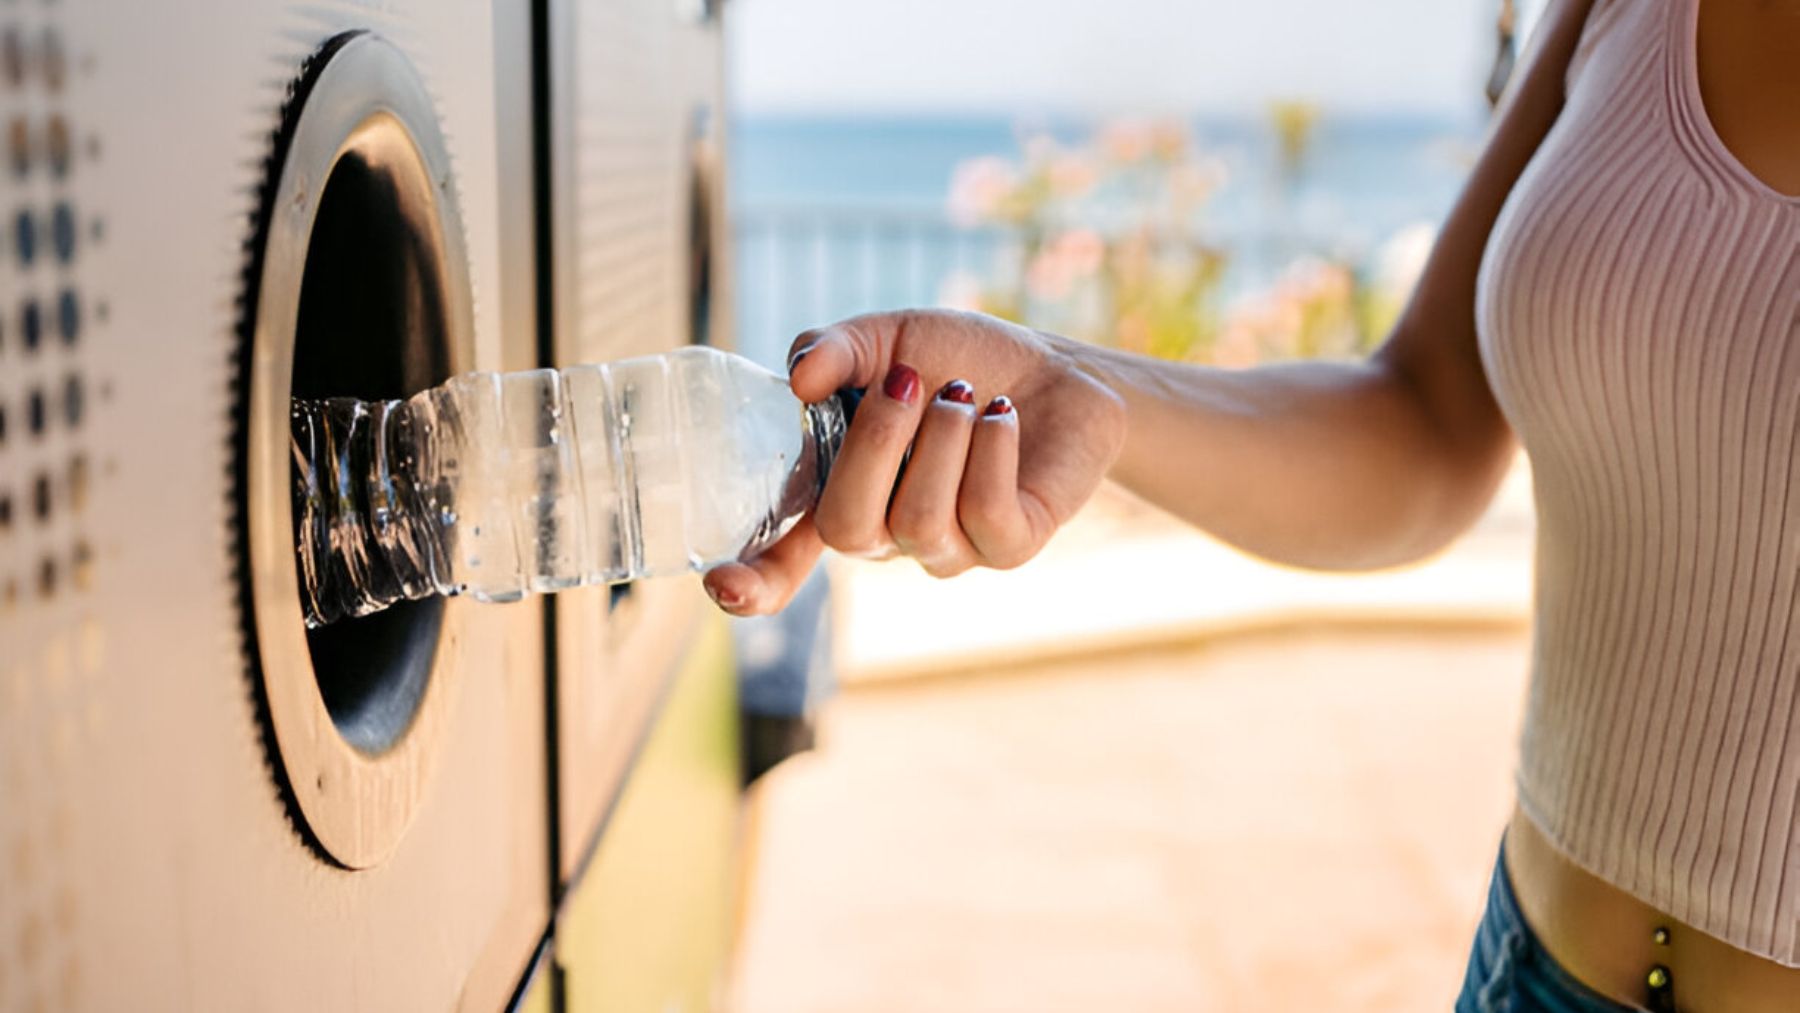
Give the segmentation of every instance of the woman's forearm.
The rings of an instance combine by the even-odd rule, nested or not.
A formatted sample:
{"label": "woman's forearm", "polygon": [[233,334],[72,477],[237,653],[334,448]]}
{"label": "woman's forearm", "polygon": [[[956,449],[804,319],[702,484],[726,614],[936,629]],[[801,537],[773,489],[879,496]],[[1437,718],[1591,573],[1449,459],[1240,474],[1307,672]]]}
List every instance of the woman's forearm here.
{"label": "woman's forearm", "polygon": [[1402,372],[1381,357],[1359,362],[1299,362],[1236,371],[1164,362],[1060,340],[1058,348],[1122,396],[1129,421],[1124,449],[1110,475],[1126,487],[1240,548],[1291,565],[1331,569],[1375,568],[1414,560],[1438,549],[1473,521],[1490,497],[1511,458],[1511,441],[1502,422],[1475,427],[1443,426]]}

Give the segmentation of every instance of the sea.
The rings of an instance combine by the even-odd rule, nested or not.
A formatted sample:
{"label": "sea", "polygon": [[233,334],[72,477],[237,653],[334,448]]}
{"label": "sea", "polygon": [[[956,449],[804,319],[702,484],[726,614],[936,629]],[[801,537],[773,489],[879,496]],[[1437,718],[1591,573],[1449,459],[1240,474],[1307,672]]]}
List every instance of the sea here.
{"label": "sea", "polygon": [[[796,332],[860,311],[936,303],[951,275],[980,275],[1009,239],[1002,230],[960,230],[949,221],[947,200],[954,171],[965,161],[986,155],[1020,159],[1022,137],[1044,134],[1075,145],[1101,124],[1080,118],[935,115],[867,117],[765,114],[740,116],[731,123],[729,199],[737,254],[734,275],[740,348],[764,362],[778,363]],[[1359,264],[1376,256],[1385,241],[1411,226],[1441,221],[1456,196],[1482,141],[1486,116],[1321,114],[1301,173],[1282,183],[1277,135],[1266,115],[1193,117],[1187,124],[1197,149],[1224,164],[1226,182],[1208,204],[1201,226],[1208,241],[1230,252],[1229,290],[1244,293],[1270,283],[1294,257],[1313,253]]]}

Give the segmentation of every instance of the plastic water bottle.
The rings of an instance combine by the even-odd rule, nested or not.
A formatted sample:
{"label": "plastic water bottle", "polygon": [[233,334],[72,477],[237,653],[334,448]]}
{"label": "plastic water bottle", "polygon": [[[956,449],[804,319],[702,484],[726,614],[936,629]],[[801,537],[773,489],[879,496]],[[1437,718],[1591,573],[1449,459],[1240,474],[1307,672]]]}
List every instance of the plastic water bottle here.
{"label": "plastic water bottle", "polygon": [[511,601],[530,593],[698,570],[755,553],[780,538],[817,500],[848,422],[847,405],[837,397],[809,407],[793,396],[784,379],[736,355],[692,346],[661,356],[551,370],[463,375],[402,401],[295,400],[292,414],[297,549],[307,624],[314,627],[380,610],[402,599],[464,594],[486,601]]}

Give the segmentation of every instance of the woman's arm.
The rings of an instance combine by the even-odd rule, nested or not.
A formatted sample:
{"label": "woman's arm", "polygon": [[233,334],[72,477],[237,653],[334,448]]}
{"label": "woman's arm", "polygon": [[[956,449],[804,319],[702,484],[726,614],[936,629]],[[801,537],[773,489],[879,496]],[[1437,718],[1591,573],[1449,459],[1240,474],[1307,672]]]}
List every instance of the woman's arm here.
{"label": "woman's arm", "polygon": [[[1479,357],[1474,313],[1476,280],[1489,234],[1512,187],[1562,109],[1564,76],[1587,13],[1589,0],[1562,0],[1549,10],[1522,72],[1501,106],[1492,136],[1440,234],[1415,293],[1387,343],[1363,363],[1294,363],[1241,371],[1156,363],[1101,349],[1062,343],[1064,353],[1125,398],[1130,418],[1127,441],[1112,474],[1125,485],[1236,545],[1283,562],[1320,568],[1363,568],[1407,562],[1437,549],[1466,528],[1486,505],[1511,458],[1512,440],[1486,380]],[[1184,447],[1176,467],[1169,450]]]}
{"label": "woman's arm", "polygon": [[[1442,545],[1472,521],[1490,497],[1511,455],[1511,436],[1488,387],[1478,353],[1474,312],[1476,279],[1487,237],[1511,188],[1561,111],[1564,75],[1592,0],[1554,0],[1486,147],[1444,227],[1414,295],[1386,344],[1365,363],[1292,363],[1237,371],[1168,363],[1072,342],[985,317],[941,311],[909,311],[854,318],[797,339],[790,381],[799,397],[814,402],[845,386],[869,387],[816,512],[758,560],[718,568],[707,575],[707,589],[729,612],[770,612],[784,604],[825,547],[865,556],[907,554],[942,577],[977,565],[1013,567],[1036,553],[1109,472],[1125,485],[1226,540],[1272,559],[1321,568],[1373,567],[1412,560]],[[977,396],[972,406],[935,394],[952,380],[968,381]],[[985,410],[996,394],[1010,398],[1012,411]]]}

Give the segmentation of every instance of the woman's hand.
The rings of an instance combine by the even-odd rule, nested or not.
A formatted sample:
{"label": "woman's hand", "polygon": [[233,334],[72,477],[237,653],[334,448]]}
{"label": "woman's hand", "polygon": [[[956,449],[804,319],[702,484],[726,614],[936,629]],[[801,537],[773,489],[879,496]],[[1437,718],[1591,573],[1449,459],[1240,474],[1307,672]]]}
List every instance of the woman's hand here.
{"label": "woman's hand", "polygon": [[1123,403],[1114,392],[1081,369],[1062,341],[988,316],[950,311],[924,310],[865,315],[805,334],[795,341],[789,360],[792,389],[810,404],[845,388],[867,388],[815,511],[757,559],[716,568],[705,577],[708,591],[725,610],[743,615],[775,612],[784,606],[826,547],[868,559],[909,555],[935,576],[947,577],[977,566],[1012,568],[1032,558],[1094,491],[1123,446],[1126,425]]}

